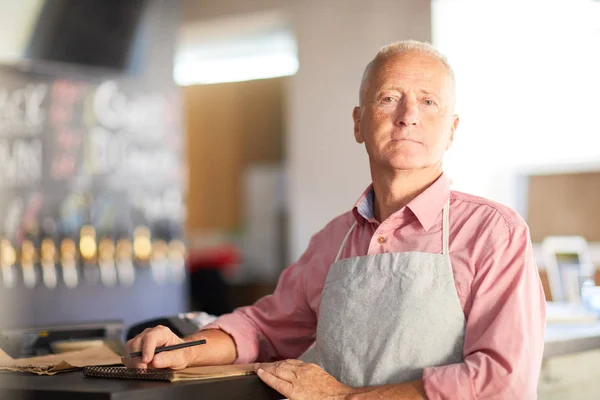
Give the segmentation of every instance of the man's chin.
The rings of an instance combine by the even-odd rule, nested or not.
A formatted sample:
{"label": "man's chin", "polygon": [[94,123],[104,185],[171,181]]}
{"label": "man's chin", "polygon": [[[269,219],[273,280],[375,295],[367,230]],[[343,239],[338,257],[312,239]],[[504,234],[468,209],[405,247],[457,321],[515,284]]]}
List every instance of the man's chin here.
{"label": "man's chin", "polygon": [[395,157],[395,158],[387,161],[387,165],[389,169],[400,171],[408,171],[426,168],[427,164],[417,157]]}
{"label": "man's chin", "polygon": [[401,172],[407,172],[419,170],[428,168],[427,166],[419,163],[410,163],[406,162],[398,163],[390,162],[392,163],[386,163],[383,165],[380,164],[380,167],[383,167],[383,169],[396,171]]}
{"label": "man's chin", "polygon": [[425,161],[426,157],[422,154],[418,154],[403,152],[394,152],[394,153],[384,155],[374,162],[371,158],[371,167],[380,170],[411,171],[428,168],[433,164]]}

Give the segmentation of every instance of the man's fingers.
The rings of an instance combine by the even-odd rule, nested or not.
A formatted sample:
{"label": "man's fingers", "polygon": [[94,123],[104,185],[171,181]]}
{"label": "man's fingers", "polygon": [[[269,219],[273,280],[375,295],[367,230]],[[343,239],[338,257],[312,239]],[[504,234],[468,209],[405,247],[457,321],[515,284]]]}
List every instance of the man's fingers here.
{"label": "man's fingers", "polygon": [[260,368],[281,379],[285,380],[289,382],[293,382],[299,378],[296,372],[297,364],[295,365],[288,360],[287,360],[277,362],[261,364],[255,370]]}
{"label": "man's fingers", "polygon": [[127,355],[133,352],[138,351],[141,347],[141,345],[142,335],[139,335],[135,337],[127,341],[127,342],[124,349],[124,354]]}
{"label": "man's fingers", "polygon": [[288,398],[292,398],[293,389],[293,385],[289,382],[283,379],[281,379],[269,372],[262,368],[259,368],[257,371],[259,378],[268,385],[277,391],[281,394]]}
{"label": "man's fingers", "polygon": [[142,354],[140,358],[142,362],[147,363],[151,361],[154,356],[154,352],[157,346],[157,340],[154,336],[146,335],[142,340],[141,350]]}
{"label": "man's fingers", "polygon": [[123,358],[123,363],[130,368],[163,368],[170,367],[176,369],[184,368],[186,366],[185,353],[182,349],[171,352],[160,353],[155,356],[155,351],[157,347],[176,344],[182,342],[169,328],[162,326],[145,329],[143,332],[127,342],[124,351],[126,355],[136,352],[141,351],[141,356],[132,358]]}
{"label": "man's fingers", "polygon": [[130,368],[134,368],[147,369],[148,365],[145,363],[141,362],[139,358],[135,357],[137,358],[122,358],[121,360],[126,367]]}
{"label": "man's fingers", "polygon": [[254,369],[257,373],[259,369],[262,369],[274,375],[277,367],[276,362],[272,362],[274,363],[260,363],[255,365]]}
{"label": "man's fingers", "polygon": [[274,375],[280,378],[292,383],[298,380],[298,376],[296,370],[297,366],[289,362],[288,360],[276,363],[275,371]]}
{"label": "man's fingers", "polygon": [[[132,353],[140,350],[143,337],[142,335],[139,335],[134,338],[130,339],[126,344],[124,348],[124,355],[128,355]],[[142,362],[140,357],[131,358],[127,357],[122,359],[123,364],[129,368],[145,368],[145,364]]]}
{"label": "man's fingers", "polygon": [[141,361],[144,363],[150,363],[154,356],[154,352],[157,347],[166,345],[170,344],[171,335],[174,335],[169,329],[163,326],[157,326],[149,331],[143,335],[142,340],[141,348],[142,354]]}
{"label": "man's fingers", "polygon": [[144,331],[137,335],[133,338],[127,341],[124,348],[124,355],[128,355],[134,352],[137,352],[141,350],[143,341],[145,336],[155,328],[146,328]]}

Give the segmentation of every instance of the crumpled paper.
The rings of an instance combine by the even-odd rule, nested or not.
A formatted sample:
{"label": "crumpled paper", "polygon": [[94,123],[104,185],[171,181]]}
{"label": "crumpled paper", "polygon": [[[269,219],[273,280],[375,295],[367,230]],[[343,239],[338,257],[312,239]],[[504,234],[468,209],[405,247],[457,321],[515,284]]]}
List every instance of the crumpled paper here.
{"label": "crumpled paper", "polygon": [[99,347],[94,347],[83,350],[57,354],[28,358],[14,359],[0,349],[0,372],[5,371],[13,371],[33,373],[39,375],[53,375],[57,373],[71,371],[80,369],[86,366],[97,365],[106,365],[121,364],[121,357],[107,346],[105,345]]}

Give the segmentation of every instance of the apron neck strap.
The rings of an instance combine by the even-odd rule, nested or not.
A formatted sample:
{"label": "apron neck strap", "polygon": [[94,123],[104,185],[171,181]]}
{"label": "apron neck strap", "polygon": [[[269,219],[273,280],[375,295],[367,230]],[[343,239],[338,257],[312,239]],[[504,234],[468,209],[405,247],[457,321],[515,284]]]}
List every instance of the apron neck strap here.
{"label": "apron neck strap", "polygon": [[442,232],[443,248],[443,254],[448,256],[449,252],[449,212],[450,198],[448,198],[443,210]]}
{"label": "apron neck strap", "polygon": [[337,254],[334,262],[336,262],[340,259],[343,249],[344,249],[348,239],[356,226],[358,222],[356,221],[355,221],[350,228],[346,234],[340,247]]}

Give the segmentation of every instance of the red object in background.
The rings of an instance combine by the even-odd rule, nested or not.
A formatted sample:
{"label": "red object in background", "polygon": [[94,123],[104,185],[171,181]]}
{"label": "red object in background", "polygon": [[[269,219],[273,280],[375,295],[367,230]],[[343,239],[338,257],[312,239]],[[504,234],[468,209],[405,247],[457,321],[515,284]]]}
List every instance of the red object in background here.
{"label": "red object in background", "polygon": [[201,311],[214,315],[221,315],[233,311],[230,286],[226,281],[224,277],[235,273],[240,261],[240,252],[236,247],[230,244],[224,244],[222,245],[199,249],[191,249],[188,251],[187,262],[189,273],[189,278],[190,302],[192,310]]}
{"label": "red object in background", "polygon": [[240,254],[238,248],[232,245],[226,244],[225,245],[215,246],[210,248],[198,249],[191,249],[188,251],[187,260],[188,270],[192,273],[197,270],[202,269],[226,269],[238,265],[240,261]]}

